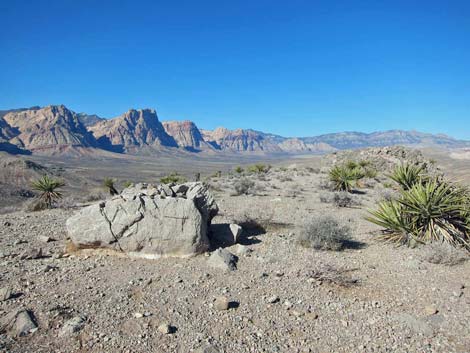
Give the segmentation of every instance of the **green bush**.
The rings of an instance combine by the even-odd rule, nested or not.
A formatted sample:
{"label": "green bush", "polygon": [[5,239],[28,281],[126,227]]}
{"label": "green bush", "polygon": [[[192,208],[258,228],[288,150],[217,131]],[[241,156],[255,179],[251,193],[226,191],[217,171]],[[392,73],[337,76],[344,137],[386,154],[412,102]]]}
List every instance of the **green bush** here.
{"label": "green bush", "polygon": [[404,173],[399,174],[407,178],[399,179],[402,186],[399,197],[395,200],[383,201],[379,204],[378,209],[369,211],[370,215],[367,220],[385,228],[382,238],[386,240],[405,244],[420,243],[443,242],[456,246],[462,246],[470,250],[470,199],[468,190],[444,180],[432,179],[422,173],[421,169],[414,169],[410,172],[403,169]]}
{"label": "green bush", "polygon": [[256,164],[248,167],[248,172],[253,173],[261,174],[262,173],[266,173],[269,171],[270,167],[269,165],[261,164]]}
{"label": "green bush", "polygon": [[182,176],[175,172],[172,173],[162,178],[161,177],[160,182],[163,184],[168,184],[172,183],[179,184],[187,182],[187,179],[183,176]]}
{"label": "green bush", "polygon": [[103,185],[108,191],[112,196],[117,195],[119,194],[114,185],[115,181],[114,179],[110,178],[105,178],[103,182]]}
{"label": "green bush", "polygon": [[333,189],[336,191],[343,191],[352,192],[353,188],[357,185],[358,181],[364,177],[363,172],[358,168],[349,169],[348,165],[335,165],[329,172],[329,178],[333,185]]}
{"label": "green bush", "polygon": [[426,177],[424,171],[424,166],[420,165],[415,165],[407,163],[396,166],[392,173],[389,176],[392,180],[396,182],[402,189],[407,190],[411,189],[415,184],[423,182]]}
{"label": "green bush", "polygon": [[237,174],[241,174],[245,171],[244,170],[241,166],[237,166],[235,169],[235,171]]}

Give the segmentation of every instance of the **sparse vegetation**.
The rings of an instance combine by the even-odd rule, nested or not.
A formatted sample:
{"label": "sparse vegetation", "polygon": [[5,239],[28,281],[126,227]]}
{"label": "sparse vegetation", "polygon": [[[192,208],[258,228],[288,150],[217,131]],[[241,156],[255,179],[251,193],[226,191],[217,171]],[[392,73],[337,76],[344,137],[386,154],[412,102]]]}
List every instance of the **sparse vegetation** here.
{"label": "sparse vegetation", "polygon": [[469,260],[470,256],[468,252],[461,248],[457,248],[445,243],[436,243],[429,244],[429,247],[422,259],[433,264],[440,264],[448,266],[454,266],[462,263]]}
{"label": "sparse vegetation", "polygon": [[382,238],[389,241],[405,244],[443,242],[456,246],[462,246],[470,250],[470,195],[468,190],[460,186],[455,185],[450,182],[430,177],[424,173],[421,166],[401,165],[394,172],[390,177],[402,187],[397,198],[380,202],[377,210],[371,210],[368,220],[385,228]]}
{"label": "sparse vegetation", "polygon": [[311,278],[319,282],[323,282],[336,285],[343,287],[349,287],[358,284],[358,279],[351,277],[350,272],[354,271],[354,270],[342,268],[337,268],[328,264],[321,264],[314,269],[307,272],[307,277]]}
{"label": "sparse vegetation", "polygon": [[235,191],[235,195],[247,195],[254,192],[253,191],[255,185],[254,181],[251,180],[247,178],[243,178],[234,183],[234,187]]}
{"label": "sparse vegetation", "polygon": [[237,166],[235,169],[235,171],[237,174],[241,174],[245,171],[244,170],[241,166]]}
{"label": "sparse vegetation", "polygon": [[346,165],[336,165],[330,170],[329,175],[330,181],[333,185],[333,189],[336,191],[341,191],[352,192],[354,187],[356,187],[359,180],[363,178],[364,176],[363,172],[358,168],[351,168]]}
{"label": "sparse vegetation", "polygon": [[134,185],[133,182],[129,181],[125,181],[123,184],[124,188],[128,188]]}
{"label": "sparse vegetation", "polygon": [[341,192],[324,192],[320,194],[320,201],[324,203],[332,203],[337,207],[351,207],[361,204],[349,193],[339,191]]}
{"label": "sparse vegetation", "polygon": [[54,203],[58,200],[62,198],[62,193],[59,189],[65,186],[64,182],[60,180],[48,177],[49,176],[45,175],[43,177],[33,182],[32,185],[33,190],[40,192],[38,206],[42,201],[46,208],[52,208]]}
{"label": "sparse vegetation", "polygon": [[343,249],[346,243],[351,237],[351,230],[349,226],[340,224],[339,221],[329,216],[320,216],[313,218],[306,223],[299,232],[297,239],[298,243],[304,247],[320,250],[329,250],[338,251]]}
{"label": "sparse vegetation", "polygon": [[423,182],[424,174],[424,167],[421,165],[416,165],[405,163],[395,167],[393,171],[389,176],[392,180],[396,182],[404,190],[408,190],[412,188],[415,184]]}
{"label": "sparse vegetation", "polygon": [[105,178],[103,182],[103,185],[107,190],[111,196],[118,195],[119,193],[114,186],[115,180],[111,178]]}
{"label": "sparse vegetation", "polygon": [[266,173],[269,171],[270,167],[269,165],[261,164],[256,164],[248,167],[248,172],[257,174]]}
{"label": "sparse vegetation", "polygon": [[176,184],[183,183],[187,182],[187,179],[183,176],[182,176],[175,172],[172,173],[160,179],[160,181],[161,183],[166,184],[174,183]]}

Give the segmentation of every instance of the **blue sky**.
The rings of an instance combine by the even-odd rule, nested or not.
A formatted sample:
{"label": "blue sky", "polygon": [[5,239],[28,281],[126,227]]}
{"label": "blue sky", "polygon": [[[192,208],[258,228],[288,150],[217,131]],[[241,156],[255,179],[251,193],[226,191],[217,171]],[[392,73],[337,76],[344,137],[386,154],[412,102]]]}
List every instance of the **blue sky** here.
{"label": "blue sky", "polygon": [[42,1],[0,0],[0,109],[37,105],[64,104],[75,111],[93,113],[106,117],[116,116],[131,108],[154,107],[162,120],[192,119],[202,128],[213,128],[217,126],[251,128],[288,136],[307,136],[346,130],[365,131],[392,129],[415,129],[427,132],[440,132],[470,140],[470,1],[379,1],[375,0],[327,1],[205,1],[128,1],[60,0]]}

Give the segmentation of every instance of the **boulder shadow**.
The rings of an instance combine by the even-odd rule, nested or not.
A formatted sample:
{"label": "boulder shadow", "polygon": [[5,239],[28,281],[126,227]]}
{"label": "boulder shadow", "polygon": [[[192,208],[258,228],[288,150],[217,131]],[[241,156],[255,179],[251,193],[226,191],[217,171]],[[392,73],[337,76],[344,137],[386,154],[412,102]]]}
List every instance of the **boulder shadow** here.
{"label": "boulder shadow", "polygon": [[358,250],[366,248],[368,245],[367,243],[355,240],[354,240],[348,239],[350,240],[344,240],[342,243],[342,249],[345,250],[349,250],[347,249],[354,250]]}
{"label": "boulder shadow", "polygon": [[230,228],[230,224],[226,223],[221,224],[212,224],[209,229],[208,233],[211,246],[211,249],[223,248],[231,246],[235,244],[250,245],[259,243],[262,241],[256,237],[260,235],[267,233],[264,228],[254,227],[244,224],[238,224],[243,228],[242,232],[236,242]]}

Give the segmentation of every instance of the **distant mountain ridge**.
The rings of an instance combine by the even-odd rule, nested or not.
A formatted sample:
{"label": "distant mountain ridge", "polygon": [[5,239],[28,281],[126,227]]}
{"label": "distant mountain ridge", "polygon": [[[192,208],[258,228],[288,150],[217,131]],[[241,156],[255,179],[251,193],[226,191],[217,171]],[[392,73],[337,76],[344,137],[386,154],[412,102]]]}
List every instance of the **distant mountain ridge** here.
{"label": "distant mountain ridge", "polygon": [[105,119],[93,114],[75,113],[62,105],[54,106],[25,108],[0,111],[0,150],[12,153],[64,153],[73,149],[94,149],[122,153],[136,154],[143,153],[150,154],[165,150],[210,153],[324,153],[336,150],[397,145],[418,146],[439,146],[447,148],[457,148],[470,147],[470,142],[460,140],[441,134],[432,134],[413,131],[393,130],[369,133],[353,132],[342,132],[309,137],[291,138],[249,129],[238,129],[232,130],[222,127],[211,130],[200,130],[194,122],[188,120],[182,121],[160,121],[154,109],[132,109],[117,117],[110,119]]}

